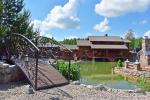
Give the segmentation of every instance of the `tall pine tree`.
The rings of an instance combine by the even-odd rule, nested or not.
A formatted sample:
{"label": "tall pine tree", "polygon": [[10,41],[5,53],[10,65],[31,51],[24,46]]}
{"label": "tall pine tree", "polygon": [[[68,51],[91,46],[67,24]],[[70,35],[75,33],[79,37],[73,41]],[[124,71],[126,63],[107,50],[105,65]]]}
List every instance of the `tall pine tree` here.
{"label": "tall pine tree", "polygon": [[2,7],[2,11],[0,15],[0,34],[2,34],[2,32],[6,34],[7,33],[17,33],[22,34],[26,36],[30,39],[34,38],[35,34],[33,31],[33,28],[31,24],[30,26],[30,15],[29,11],[28,11],[24,9],[24,5],[23,1],[25,0],[0,0],[1,2]]}
{"label": "tall pine tree", "polygon": [[3,10],[1,18],[2,22],[1,20],[1,25],[3,25],[3,27],[8,31],[6,32],[10,32],[13,27],[14,23],[15,23],[17,18],[19,14],[22,10],[24,6],[23,4],[23,0],[2,0],[3,8]]}

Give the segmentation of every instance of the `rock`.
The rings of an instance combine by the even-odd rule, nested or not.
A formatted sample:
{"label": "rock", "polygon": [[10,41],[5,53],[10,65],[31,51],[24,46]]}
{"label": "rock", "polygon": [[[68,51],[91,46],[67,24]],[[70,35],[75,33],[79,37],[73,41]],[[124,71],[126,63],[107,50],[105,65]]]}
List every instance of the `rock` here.
{"label": "rock", "polygon": [[134,90],[128,90],[125,92],[130,93],[134,93]]}
{"label": "rock", "polygon": [[87,85],[86,87],[91,89],[95,86],[90,85]]}
{"label": "rock", "polygon": [[9,65],[10,68],[12,68],[16,67],[16,65]]}
{"label": "rock", "polygon": [[70,83],[74,82],[72,81],[74,80],[69,80]]}
{"label": "rock", "polygon": [[12,70],[10,68],[6,68],[5,71],[6,74],[11,74]]}
{"label": "rock", "polygon": [[49,99],[54,100],[59,100],[59,96],[57,95],[51,95],[53,96]]}
{"label": "rock", "polygon": [[3,63],[0,67],[2,68],[6,68],[9,67],[9,64]]}
{"label": "rock", "polygon": [[27,94],[33,94],[34,93],[33,89],[31,85],[28,85],[26,86],[27,90]]}
{"label": "rock", "polygon": [[74,81],[70,84],[76,85],[80,85],[80,81]]}
{"label": "rock", "polygon": [[84,84],[80,84],[80,86],[86,87],[86,85]]}
{"label": "rock", "polygon": [[107,91],[108,90],[105,86],[101,84],[102,85],[98,85],[94,87],[96,90]]}
{"label": "rock", "polygon": [[0,67],[5,63],[0,61]]}
{"label": "rock", "polygon": [[145,73],[145,77],[149,78],[150,77],[150,73]]}
{"label": "rock", "polygon": [[137,89],[135,89],[134,92],[137,93],[141,93],[145,94],[145,91],[143,89],[139,88]]}

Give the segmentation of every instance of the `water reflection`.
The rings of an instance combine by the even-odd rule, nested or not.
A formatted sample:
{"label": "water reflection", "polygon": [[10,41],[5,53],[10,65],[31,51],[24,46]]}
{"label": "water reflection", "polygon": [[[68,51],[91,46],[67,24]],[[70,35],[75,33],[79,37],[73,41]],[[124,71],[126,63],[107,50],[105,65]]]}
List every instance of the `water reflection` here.
{"label": "water reflection", "polygon": [[122,76],[114,74],[113,69],[116,65],[116,62],[101,62],[85,61],[80,63],[80,66],[81,70],[80,68],[81,81],[80,79],[81,83],[83,83],[89,85],[96,85],[103,84],[109,87],[119,89],[136,89],[137,87],[136,85],[131,82],[129,82],[127,77]]}

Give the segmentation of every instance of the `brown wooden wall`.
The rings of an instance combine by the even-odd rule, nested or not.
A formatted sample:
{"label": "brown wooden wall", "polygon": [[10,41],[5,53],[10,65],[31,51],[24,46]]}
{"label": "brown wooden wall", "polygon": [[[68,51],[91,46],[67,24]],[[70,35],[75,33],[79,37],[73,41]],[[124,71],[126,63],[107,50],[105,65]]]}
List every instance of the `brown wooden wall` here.
{"label": "brown wooden wall", "polygon": [[[113,61],[118,58],[122,58],[125,59],[129,58],[130,55],[129,50],[123,50],[111,49],[113,50],[109,49],[110,50],[102,49],[90,49],[92,48],[87,46],[85,47],[79,47],[79,49],[77,50],[72,50],[72,51],[71,55],[68,51],[64,50],[61,50],[60,52],[59,48],[54,48],[53,51],[54,49],[53,53],[54,55],[61,59],[74,59],[75,57],[75,55],[78,59],[82,59],[86,58],[88,59],[97,58],[107,58],[111,61]],[[44,56],[48,58],[51,57],[50,50],[51,49],[53,48],[42,48],[40,49],[44,49],[42,53],[41,52],[41,56],[45,57]]]}
{"label": "brown wooden wall", "polygon": [[107,58],[112,61],[113,61],[118,58],[122,58],[126,59],[129,58],[129,54],[130,56],[129,51],[130,50],[123,50],[111,49],[107,50],[109,49],[105,50],[107,49],[91,49],[87,47],[82,47],[84,48],[80,47],[78,53],[78,59],[87,58],[91,59],[94,58]]}

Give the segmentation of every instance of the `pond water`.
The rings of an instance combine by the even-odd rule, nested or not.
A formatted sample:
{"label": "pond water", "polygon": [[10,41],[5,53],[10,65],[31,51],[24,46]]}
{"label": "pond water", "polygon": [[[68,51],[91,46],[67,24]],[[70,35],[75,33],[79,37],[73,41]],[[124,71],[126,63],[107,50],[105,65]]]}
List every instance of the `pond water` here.
{"label": "pond water", "polygon": [[[142,83],[142,87],[140,86],[141,82],[136,82],[132,80],[127,80],[127,78],[122,76],[118,75],[112,73],[112,69],[116,66],[116,62],[93,62],[87,61],[85,62],[80,62],[80,79],[81,83],[91,85],[95,85],[102,84],[109,87],[119,89],[135,89],[141,87],[139,88],[144,88],[145,90],[145,85],[144,87]],[[149,92],[149,89],[148,90]]]}

